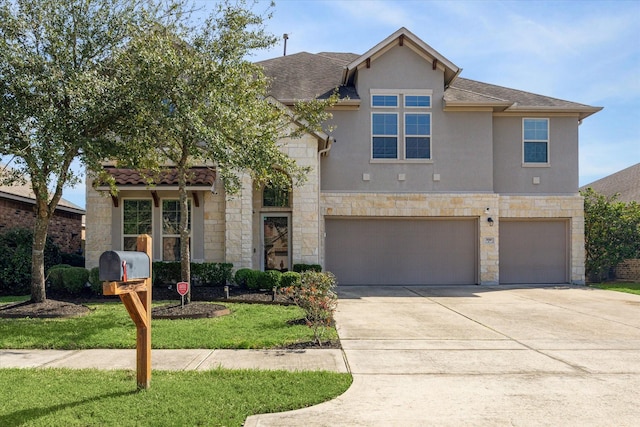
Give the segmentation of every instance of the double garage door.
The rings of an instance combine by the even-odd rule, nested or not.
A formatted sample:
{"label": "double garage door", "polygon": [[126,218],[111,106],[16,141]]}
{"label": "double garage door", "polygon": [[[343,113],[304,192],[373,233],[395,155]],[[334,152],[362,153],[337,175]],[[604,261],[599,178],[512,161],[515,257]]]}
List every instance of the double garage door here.
{"label": "double garage door", "polygon": [[327,218],[325,222],[326,237],[325,242],[326,269],[334,273],[340,285],[425,285],[476,284],[478,254],[477,219],[429,219]]}
{"label": "double garage door", "polygon": [[[334,273],[340,285],[457,285],[478,283],[478,219],[457,218],[435,219],[373,218],[326,218],[325,225],[326,236],[325,249],[326,269]],[[500,284],[515,284],[567,283],[568,279],[569,244],[568,220],[515,220],[501,219],[499,227],[499,270]]]}

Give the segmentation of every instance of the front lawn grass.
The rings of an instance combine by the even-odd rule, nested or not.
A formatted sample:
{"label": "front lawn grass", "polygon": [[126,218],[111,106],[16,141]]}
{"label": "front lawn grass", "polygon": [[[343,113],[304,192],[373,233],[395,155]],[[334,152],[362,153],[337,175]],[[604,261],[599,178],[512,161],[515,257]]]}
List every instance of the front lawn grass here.
{"label": "front lawn grass", "polygon": [[[195,348],[218,349],[251,349],[270,348],[300,342],[314,341],[312,328],[297,324],[289,324],[288,321],[303,318],[303,312],[299,307],[275,305],[224,303],[231,311],[230,315],[215,318],[174,320],[152,319],[152,349],[184,349]],[[123,304],[119,302],[85,304],[93,311],[89,314],[82,317],[64,319],[0,319],[0,349],[80,349],[103,348],[135,348],[136,344],[135,337],[136,329]],[[326,339],[337,339],[336,329],[331,329]]]}
{"label": "front lawn grass", "polygon": [[610,283],[602,283],[592,284],[589,286],[595,287],[601,289],[623,292],[640,295],[640,283],[633,283],[615,282]]}
{"label": "front lawn grass", "polygon": [[0,369],[0,388],[3,392],[0,401],[0,426],[15,426],[20,425],[53,427],[59,426],[241,426],[248,415],[291,410],[316,404],[333,398],[343,393],[351,383],[351,375],[326,372],[238,371],[219,369],[201,372],[191,371],[154,371],[150,389],[136,392],[136,373],[131,371],[114,371],[51,369]]}

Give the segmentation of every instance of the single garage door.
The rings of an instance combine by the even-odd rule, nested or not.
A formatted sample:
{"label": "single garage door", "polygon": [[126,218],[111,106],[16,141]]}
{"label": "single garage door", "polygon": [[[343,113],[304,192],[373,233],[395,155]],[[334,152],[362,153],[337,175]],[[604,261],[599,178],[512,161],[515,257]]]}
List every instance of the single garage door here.
{"label": "single garage door", "polygon": [[326,237],[325,242],[326,269],[334,273],[340,285],[419,285],[476,284],[477,268],[477,219],[413,219],[327,218],[325,222]]}
{"label": "single garage door", "polygon": [[500,224],[499,247],[500,267],[499,272],[500,282],[506,284],[568,283],[568,220],[509,220],[501,219]]}

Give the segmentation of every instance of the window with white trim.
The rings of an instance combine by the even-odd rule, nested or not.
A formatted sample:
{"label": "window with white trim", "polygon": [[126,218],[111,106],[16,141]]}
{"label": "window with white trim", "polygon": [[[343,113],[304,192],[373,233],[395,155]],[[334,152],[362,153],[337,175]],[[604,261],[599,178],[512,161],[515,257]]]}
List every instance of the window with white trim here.
{"label": "window with white trim", "polygon": [[137,237],[141,234],[152,234],[152,200],[148,199],[124,199],[122,206],[123,212],[122,216],[123,220],[123,242],[122,246],[124,251],[135,251],[137,248]]}
{"label": "window with white trim", "polygon": [[[162,202],[162,261],[179,261],[181,253],[180,246],[180,222],[181,218],[180,203],[178,199],[163,199]],[[188,199],[188,225],[189,233],[191,233],[191,201]]]}
{"label": "window with white trim", "polygon": [[548,151],[549,143],[549,119],[545,118],[523,118],[523,162],[531,164],[549,164],[549,155]]}
{"label": "window with white trim", "polygon": [[377,160],[389,159],[396,160],[431,160],[431,90],[372,90],[371,99],[372,112],[371,117],[372,159]]}

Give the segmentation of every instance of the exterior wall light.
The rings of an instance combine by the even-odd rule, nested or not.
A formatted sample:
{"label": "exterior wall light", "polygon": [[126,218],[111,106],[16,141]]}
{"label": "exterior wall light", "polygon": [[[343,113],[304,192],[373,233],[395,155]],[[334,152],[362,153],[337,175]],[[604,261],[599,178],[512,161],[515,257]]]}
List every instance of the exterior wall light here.
{"label": "exterior wall light", "polygon": [[491,228],[494,224],[494,221],[490,216],[487,220],[489,224],[490,227],[491,225]]}

